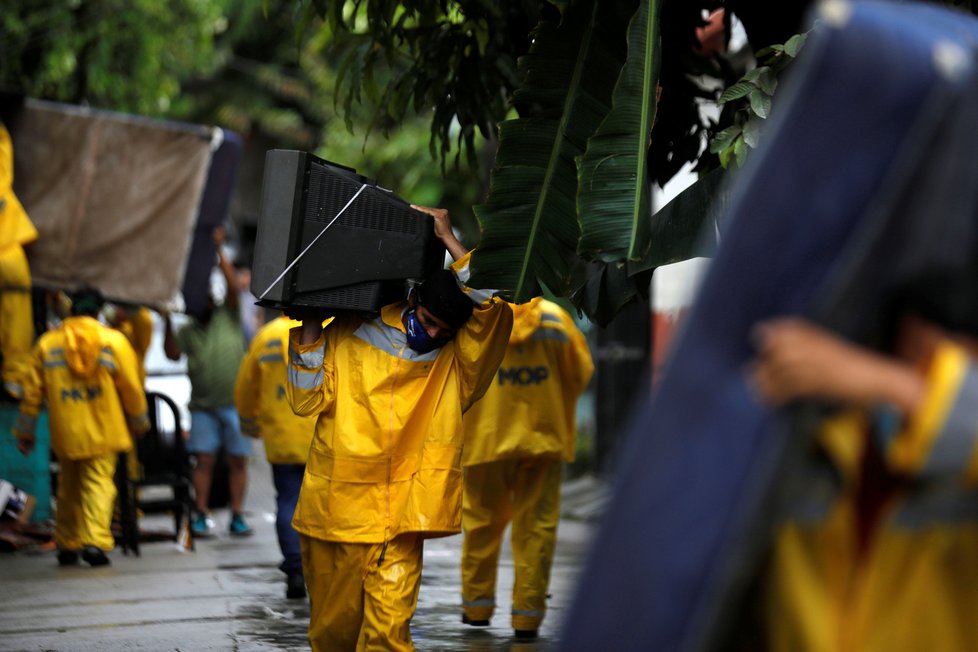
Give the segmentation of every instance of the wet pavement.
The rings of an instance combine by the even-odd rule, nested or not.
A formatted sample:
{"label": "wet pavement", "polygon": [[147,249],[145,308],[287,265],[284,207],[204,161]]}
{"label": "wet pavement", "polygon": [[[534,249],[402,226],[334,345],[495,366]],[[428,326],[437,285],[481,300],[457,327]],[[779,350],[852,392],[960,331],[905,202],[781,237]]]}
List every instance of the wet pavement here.
{"label": "wet pavement", "polygon": [[[285,599],[284,575],[276,568],[280,560],[274,529],[274,496],[267,462],[255,456],[251,464],[251,482],[245,511],[256,535],[240,540],[227,535],[228,510],[215,511],[218,537],[198,541],[196,552],[181,552],[171,540],[142,543],[140,556],[124,555],[119,547],[111,554],[112,566],[59,568],[53,552],[0,553],[0,651],[92,651],[139,650],[161,651],[262,650],[307,650],[308,602]],[[555,650],[562,617],[566,613],[594,526],[592,517],[599,512],[606,492],[591,479],[565,484],[564,512],[577,518],[564,518],[560,524],[546,619],[535,642],[515,641],[509,620],[512,565],[507,542],[500,560],[496,614],[490,627],[474,628],[460,623],[460,535],[426,541],[421,593],[411,632],[419,651],[530,652]],[[172,519],[151,515],[140,524],[145,530],[160,531],[172,526]]]}

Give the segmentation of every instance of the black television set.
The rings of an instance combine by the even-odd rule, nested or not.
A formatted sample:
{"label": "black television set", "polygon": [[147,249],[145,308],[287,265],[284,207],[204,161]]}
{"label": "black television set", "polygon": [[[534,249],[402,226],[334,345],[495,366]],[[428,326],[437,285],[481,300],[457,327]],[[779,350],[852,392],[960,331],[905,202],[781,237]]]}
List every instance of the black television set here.
{"label": "black television set", "polygon": [[446,249],[434,233],[433,217],[412,208],[408,202],[350,168],[296,150],[269,150],[266,156],[253,262],[251,290],[260,305],[286,311],[292,307],[308,307],[339,311],[378,312],[383,305],[404,297],[409,280],[419,280],[444,266]]}

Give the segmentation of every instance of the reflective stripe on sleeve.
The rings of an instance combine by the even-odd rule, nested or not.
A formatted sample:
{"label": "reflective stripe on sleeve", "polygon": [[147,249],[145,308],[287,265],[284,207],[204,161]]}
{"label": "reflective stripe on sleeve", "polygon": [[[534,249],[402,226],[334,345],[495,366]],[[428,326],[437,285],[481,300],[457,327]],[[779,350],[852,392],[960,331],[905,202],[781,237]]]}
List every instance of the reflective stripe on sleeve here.
{"label": "reflective stripe on sleeve", "polygon": [[324,373],[321,366],[314,370],[307,370],[290,364],[288,371],[288,380],[291,385],[301,390],[308,391],[316,389],[322,385],[324,381]]}

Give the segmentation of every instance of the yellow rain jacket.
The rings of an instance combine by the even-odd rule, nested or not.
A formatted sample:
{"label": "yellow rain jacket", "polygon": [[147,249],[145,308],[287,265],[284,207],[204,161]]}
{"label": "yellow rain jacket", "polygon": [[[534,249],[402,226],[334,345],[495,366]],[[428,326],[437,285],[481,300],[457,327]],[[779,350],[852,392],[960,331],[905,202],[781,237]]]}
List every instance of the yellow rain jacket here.
{"label": "yellow rain jacket", "polygon": [[858,523],[867,521],[859,502],[868,424],[864,414],[846,413],[825,422],[818,441],[825,456],[814,456],[788,497],[785,513],[763,581],[763,618],[768,650],[775,652],[892,652],[934,650],[945,652],[978,650],[978,437],[978,369],[961,349],[946,343],[937,353],[928,370],[928,395],[924,404],[902,429],[876,428],[873,441],[891,478],[891,490],[883,493],[879,515],[869,538],[860,541]]}
{"label": "yellow rain jacket", "polygon": [[138,307],[127,317],[114,326],[118,330],[123,333],[132,346],[136,356],[140,382],[144,385],[146,380],[145,357],[152,340],[153,332],[153,319],[148,308],[144,307]]}
{"label": "yellow rain jacket", "polygon": [[14,160],[12,143],[9,133],[4,125],[0,122],[0,252],[13,245],[25,245],[37,239],[38,233],[12,189],[14,176],[13,165]]}
{"label": "yellow rain jacket", "polygon": [[38,233],[12,189],[13,179],[13,149],[9,134],[5,126],[0,122],[0,354],[2,361],[0,372],[5,389],[15,397],[21,398],[23,394],[24,376],[29,373],[30,354],[34,338],[31,294],[31,277],[27,258],[23,246],[37,239]]}
{"label": "yellow rain jacket", "polygon": [[[366,320],[349,315],[337,317],[315,344],[301,345],[294,330],[290,341],[289,400],[298,415],[319,415],[293,525],[302,534],[324,540],[355,543],[382,543],[404,533],[420,532],[428,538],[460,532],[462,415],[488,388],[503,357],[512,326],[512,312],[507,304],[475,290],[469,290],[469,297],[481,302],[453,340],[436,350],[421,355],[407,347],[401,316],[408,306],[403,302],[385,306],[377,318]],[[461,283],[468,280],[468,255],[452,265]]]}
{"label": "yellow rain jacket", "polygon": [[57,329],[44,334],[34,347],[32,372],[27,383],[14,433],[17,438],[33,439],[36,418],[44,401],[48,405],[51,446],[58,458],[72,460],[91,458],[128,450],[132,445],[130,430],[138,435],[148,429],[147,403],[138,377],[135,356],[131,346],[122,334],[87,316],[68,317]]}
{"label": "yellow rain jacket", "polygon": [[[560,457],[567,461],[574,460],[576,445],[576,402],[590,380],[594,367],[585,338],[565,311],[556,304],[538,297],[525,304],[512,305],[514,324],[505,356],[490,389],[464,416],[465,436],[463,466],[469,466],[501,459],[542,456]],[[540,406],[553,406],[545,410]]]}
{"label": "yellow rain jacket", "polygon": [[235,388],[235,401],[243,434],[263,439],[268,461],[273,464],[306,464],[316,422],[316,416],[298,416],[294,413],[286,395],[289,330],[302,324],[283,315],[273,320],[258,330],[240,367]]}

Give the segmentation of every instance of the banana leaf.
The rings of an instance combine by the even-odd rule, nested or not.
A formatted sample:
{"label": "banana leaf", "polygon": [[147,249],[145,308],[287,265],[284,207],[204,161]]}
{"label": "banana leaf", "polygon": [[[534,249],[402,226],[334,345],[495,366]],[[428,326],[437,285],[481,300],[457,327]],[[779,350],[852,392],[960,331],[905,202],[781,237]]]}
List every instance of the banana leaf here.
{"label": "banana leaf", "polygon": [[581,188],[578,197],[578,212],[582,230],[577,252],[584,257],[610,262],[639,259],[648,251],[650,243],[649,219],[651,186],[648,179],[647,160],[649,137],[656,111],[656,94],[660,65],[659,13],[661,0],[642,0],[629,26],[627,59],[614,90],[612,111],[606,116],[596,132],[589,140],[586,152],[578,161]]}
{"label": "banana leaf", "polygon": [[587,141],[610,110],[613,90],[626,57],[626,33],[628,20],[636,5],[632,2],[598,3],[591,0],[576,0],[568,5],[559,23],[544,20],[535,28],[534,43],[527,55],[519,60],[519,73],[523,83],[512,98],[522,117],[499,124],[499,147],[486,202],[474,208],[483,234],[472,261],[473,285],[500,289],[514,301],[525,301],[540,293],[543,285],[558,295],[568,295],[572,270],[581,263],[576,254],[580,231],[576,210],[577,180],[576,158],[584,152]]}
{"label": "banana leaf", "polygon": [[718,239],[716,232],[721,217],[726,211],[728,200],[725,170],[717,168],[706,174],[680,193],[651,217],[651,246],[642,259],[629,265],[630,270],[634,272],[649,270],[659,266],[678,262],[695,257],[712,256],[715,252]]}

